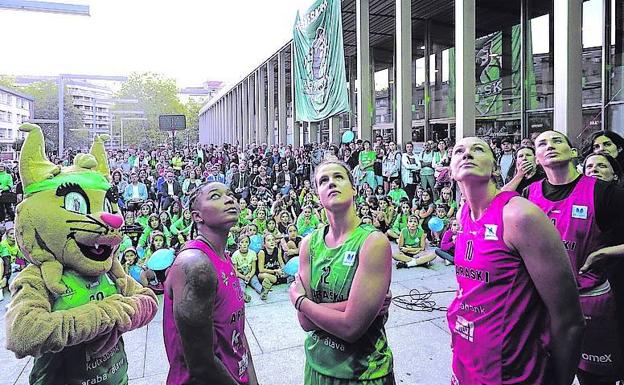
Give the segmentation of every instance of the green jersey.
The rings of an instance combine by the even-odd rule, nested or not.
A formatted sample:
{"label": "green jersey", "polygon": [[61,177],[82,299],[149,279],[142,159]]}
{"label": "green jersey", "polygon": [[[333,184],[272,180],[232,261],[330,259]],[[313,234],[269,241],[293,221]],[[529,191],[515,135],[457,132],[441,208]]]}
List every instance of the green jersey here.
{"label": "green jersey", "polygon": [[[384,326],[387,316],[377,316],[369,328],[359,340],[353,343],[346,342],[322,330],[313,332],[308,335],[305,342],[306,363],[317,372],[335,378],[357,380],[370,380],[383,377],[392,372],[393,356],[388,344]],[[368,236],[376,230],[372,225],[361,224],[342,245],[330,249],[324,242],[327,226],[317,230],[311,236],[309,251],[311,270],[310,287],[312,291],[312,300],[317,303],[330,303],[346,301],[348,297],[359,262],[359,251]]]}
{"label": "green jersey", "polygon": [[[50,352],[36,358],[29,378],[30,384],[39,385],[77,385],[88,384],[109,385],[124,385],[128,383],[128,378],[127,374],[128,364],[124,348],[123,340],[120,338],[116,345],[109,351],[101,355],[95,355],[90,342],[82,343],[78,345],[65,347],[62,351],[54,353]],[[52,311],[63,311],[83,305],[93,301],[98,301],[104,298],[117,293],[117,289],[112,279],[107,274],[93,280],[89,280],[70,270],[66,270],[63,274],[61,280],[68,288],[65,294],[58,297],[52,305]]]}
{"label": "green jersey", "polygon": [[403,235],[404,247],[421,247],[420,242],[424,231],[421,226],[418,226],[414,235],[412,235],[407,227],[402,228],[401,233]]}

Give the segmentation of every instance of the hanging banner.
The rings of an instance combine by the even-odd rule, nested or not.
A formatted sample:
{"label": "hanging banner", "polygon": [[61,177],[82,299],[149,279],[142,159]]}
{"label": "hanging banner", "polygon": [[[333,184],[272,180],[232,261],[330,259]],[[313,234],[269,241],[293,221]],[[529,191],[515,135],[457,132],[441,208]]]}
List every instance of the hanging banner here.
{"label": "hanging banner", "polygon": [[[504,112],[503,103],[504,86],[503,82],[501,61],[503,57],[503,34],[499,31],[477,39],[475,43],[476,48],[475,55],[475,70],[476,90],[475,99],[476,117],[498,117]],[[522,86],[520,79],[521,71],[521,53],[520,46],[521,42],[520,25],[514,25],[511,30],[511,90],[506,90],[510,97],[507,102],[510,103],[508,111],[520,111],[520,105]],[[528,67],[526,71],[525,87],[527,100],[527,109],[537,109],[539,104],[537,96],[536,81],[533,59],[531,28],[530,23],[527,29],[527,44],[526,51]],[[449,53],[449,97],[447,103],[447,116],[455,116],[455,96],[456,84],[455,63],[456,57],[454,48],[450,48]]]}
{"label": "hanging banner", "polygon": [[350,111],[346,78],[343,42],[341,10],[341,2],[337,0],[316,0],[304,15],[297,14],[293,34],[294,64],[293,62],[296,115],[296,121],[317,122],[338,114]]}

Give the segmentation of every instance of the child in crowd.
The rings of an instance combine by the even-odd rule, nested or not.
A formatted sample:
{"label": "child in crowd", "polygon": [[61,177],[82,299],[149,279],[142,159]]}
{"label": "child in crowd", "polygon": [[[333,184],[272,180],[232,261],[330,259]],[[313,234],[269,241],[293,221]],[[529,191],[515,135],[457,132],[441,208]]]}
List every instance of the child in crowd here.
{"label": "child in crowd", "polygon": [[388,193],[388,197],[391,198],[394,204],[397,205],[399,204],[402,198],[408,198],[408,196],[405,190],[400,187],[398,179],[392,179],[390,183],[390,189]]}
{"label": "child in crowd", "polygon": [[448,226],[447,208],[445,204],[436,205],[435,214],[432,218],[437,218],[443,222],[444,226],[440,231],[431,230],[432,242],[432,246],[439,246],[441,238]]}
{"label": "child in crowd", "polygon": [[288,226],[288,233],[287,237],[283,238],[280,243],[283,251],[283,258],[285,263],[289,261],[292,258],[299,256],[299,249],[302,238],[298,235],[296,226],[292,224]]}
{"label": "child in crowd", "polygon": [[231,258],[233,264],[236,270],[236,274],[240,282],[241,287],[244,293],[244,302],[250,302],[251,298],[245,291],[246,287],[249,286],[259,294],[262,292],[263,288],[256,275],[257,255],[255,251],[249,249],[250,239],[248,235],[241,235],[238,242],[239,248],[233,254]]}
{"label": "child in crowd", "polygon": [[265,301],[272,286],[278,284],[286,283],[287,276],[283,271],[284,263],[282,256],[282,250],[277,245],[274,238],[271,234],[266,234],[264,241],[264,247],[259,251],[257,256],[258,260],[258,277],[262,284],[263,289],[261,293],[261,299]]}
{"label": "child in crowd", "polygon": [[148,220],[152,212],[151,204],[145,203],[141,206],[139,213],[140,214],[136,217],[135,222],[141,225],[144,229],[147,228],[148,224]]}
{"label": "child in crowd", "polygon": [[141,274],[143,270],[142,266],[140,265],[138,255],[136,250],[132,245],[123,251],[121,258],[121,263],[124,268],[125,272],[138,282],[141,283]]}
{"label": "child in crowd", "polygon": [[459,222],[455,219],[451,219],[449,229],[445,231],[440,244],[440,248],[435,249],[435,254],[445,260],[445,264],[448,265],[454,263],[455,242],[459,231]]}
{"label": "child in crowd", "polygon": [[390,240],[396,240],[400,237],[401,229],[407,228],[408,217],[409,219],[411,209],[408,202],[403,202],[400,206],[400,211],[397,215],[390,229],[386,233],[386,234]]}
{"label": "child in crowd", "polygon": [[399,240],[398,239],[399,252],[394,254],[392,258],[399,262],[396,263],[397,268],[403,268],[420,266],[429,264],[437,256],[432,252],[425,252],[426,246],[426,235],[420,224],[418,216],[414,215],[410,215],[407,222],[407,226],[401,229]]}
{"label": "child in crowd", "polygon": [[319,225],[320,222],[318,217],[313,213],[313,207],[309,205],[304,207],[300,216],[298,217],[296,225],[299,234],[304,237],[315,230]]}

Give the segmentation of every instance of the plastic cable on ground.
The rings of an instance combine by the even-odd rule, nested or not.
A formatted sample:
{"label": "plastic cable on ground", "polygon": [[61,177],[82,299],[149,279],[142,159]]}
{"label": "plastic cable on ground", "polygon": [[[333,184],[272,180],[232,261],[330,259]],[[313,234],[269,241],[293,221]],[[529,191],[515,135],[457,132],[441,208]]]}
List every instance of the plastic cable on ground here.
{"label": "plastic cable on ground", "polygon": [[445,306],[437,306],[436,301],[432,298],[434,295],[446,293],[455,293],[457,290],[428,291],[422,292],[417,289],[411,289],[409,294],[394,296],[391,301],[397,306],[403,309],[413,311],[424,311],[428,312],[439,311],[443,311],[445,312],[449,309]]}

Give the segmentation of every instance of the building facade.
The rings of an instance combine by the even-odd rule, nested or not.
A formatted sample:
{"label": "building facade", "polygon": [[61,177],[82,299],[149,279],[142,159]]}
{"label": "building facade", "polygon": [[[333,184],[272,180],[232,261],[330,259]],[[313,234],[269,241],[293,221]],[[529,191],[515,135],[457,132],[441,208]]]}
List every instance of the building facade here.
{"label": "building facade", "polygon": [[14,159],[15,153],[13,149],[13,143],[17,140],[25,138],[25,134],[18,130],[19,126],[33,117],[34,105],[34,98],[30,96],[5,87],[0,86],[0,159]]}
{"label": "building facade", "polygon": [[596,130],[612,130],[624,135],[624,0],[462,0],[442,2],[433,0],[343,0],[341,4],[347,80],[352,107],[350,113],[320,122],[292,122],[291,41],[231,87],[224,90],[205,106],[200,115],[200,140],[204,142],[288,142],[296,145],[323,140],[338,142],[342,131],[352,129],[359,138],[368,139],[379,133],[400,143],[477,135],[484,137],[512,136],[516,140],[549,129],[565,132],[578,146]]}

